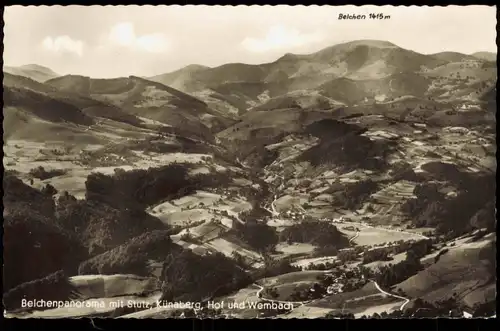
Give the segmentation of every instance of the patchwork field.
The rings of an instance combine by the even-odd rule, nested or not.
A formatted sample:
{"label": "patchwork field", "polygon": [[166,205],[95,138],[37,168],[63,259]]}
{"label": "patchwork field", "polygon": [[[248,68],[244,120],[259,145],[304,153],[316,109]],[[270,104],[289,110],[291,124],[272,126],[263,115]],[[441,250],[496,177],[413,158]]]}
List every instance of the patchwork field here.
{"label": "patchwork field", "polygon": [[242,212],[249,210],[251,206],[249,203],[241,198],[228,198],[227,196],[203,191],[197,191],[197,193],[191,195],[185,196],[180,199],[162,203],[149,209],[148,212],[157,217],[168,224],[175,225],[188,225],[194,222],[206,221],[214,219],[218,220],[227,227],[232,227],[232,223],[231,219],[221,214],[225,212],[229,215],[237,217]]}
{"label": "patchwork field", "polygon": [[362,288],[352,292],[340,293],[317,300],[294,309],[291,313],[283,316],[283,318],[319,318],[323,317],[328,313],[334,311],[346,313],[353,313],[357,317],[375,312],[389,311],[393,309],[398,309],[404,301],[386,295],[377,290],[373,283],[369,283]]}
{"label": "patchwork field", "polygon": [[[167,165],[176,162],[181,163],[204,164],[210,159],[210,155],[202,154],[170,153],[166,154],[137,152],[120,155],[106,152],[111,146],[96,145],[80,146],[76,144],[72,146],[56,141],[46,143],[20,140],[7,140],[4,145],[4,166],[6,170],[13,170],[18,172],[21,179],[36,188],[40,188],[50,183],[60,192],[66,191],[79,199],[83,199],[85,195],[85,182],[89,173],[101,173],[109,175],[113,174],[117,168],[127,171],[134,169],[145,169]],[[43,180],[39,180],[29,175],[31,170],[42,166],[46,171],[55,170],[63,170],[64,174],[59,175]],[[95,158],[92,165],[84,165],[83,153],[96,153]],[[194,197],[202,202],[210,200],[211,196],[207,194]],[[227,171],[224,167],[218,166],[215,171]],[[33,184],[30,183],[33,178]]]}
{"label": "patchwork field", "polygon": [[360,230],[357,237],[352,241],[357,245],[363,246],[370,245],[379,245],[385,243],[393,242],[401,240],[407,241],[414,240],[419,240],[423,237],[417,233],[412,233],[404,231],[383,228],[381,227],[374,227],[358,223],[345,223],[341,224],[338,224],[338,228],[343,232],[350,236],[354,236],[357,232],[350,230],[345,229],[353,226],[358,228]]}
{"label": "patchwork field", "polygon": [[[215,317],[258,318],[319,318],[345,312],[358,317],[414,308],[409,303],[449,299],[450,309],[483,314],[496,304],[496,223],[494,211],[496,160],[496,54],[484,52],[467,55],[454,52],[423,54],[381,40],[359,40],[341,43],[310,54],[285,54],[266,64],[229,63],[211,67],[192,65],[148,78],[124,75],[118,78],[101,79],[72,74],[62,75],[36,64],[4,69],[4,178],[6,287],[7,317],[67,318],[82,317],[165,318],[203,317],[204,311],[172,307],[151,307],[161,296],[171,302],[187,300],[213,300],[226,303],[221,311],[209,311]],[[52,307],[46,310],[19,309],[16,300],[38,297],[74,299],[76,307]],[[252,308],[248,303],[293,303],[291,311]],[[148,306],[139,311],[121,306],[130,304]],[[246,304],[243,308],[229,309],[228,303]],[[437,309],[427,308],[430,314],[448,314]]]}
{"label": "patchwork field", "polygon": [[384,215],[391,212],[393,205],[401,204],[407,200],[414,197],[413,192],[416,184],[408,181],[399,181],[391,185],[385,187],[381,190],[371,195],[371,198],[375,201],[369,204],[374,208],[373,214]]}

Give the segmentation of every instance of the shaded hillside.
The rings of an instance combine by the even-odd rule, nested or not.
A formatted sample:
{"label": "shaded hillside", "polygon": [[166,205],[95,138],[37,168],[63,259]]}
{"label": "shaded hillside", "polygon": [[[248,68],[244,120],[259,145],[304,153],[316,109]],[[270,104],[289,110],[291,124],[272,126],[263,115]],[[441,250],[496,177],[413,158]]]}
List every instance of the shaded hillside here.
{"label": "shaded hillside", "polygon": [[38,190],[27,185],[13,174],[5,171],[3,179],[3,193],[4,215],[8,215],[17,210],[29,206],[30,209],[44,216],[49,217],[54,215],[55,208],[55,204],[51,196],[44,194]]}
{"label": "shaded hillside", "polygon": [[[30,301],[39,300],[41,299],[49,301],[66,301],[73,300],[78,297],[77,288],[73,286],[62,270],[61,270],[42,278],[38,279],[21,284],[5,293],[3,297],[3,302],[7,310],[11,310],[21,308],[23,299]],[[47,307],[37,307],[38,309],[42,310]]]}
{"label": "shaded hillside", "polygon": [[86,198],[87,200],[106,204],[120,210],[124,209],[129,210],[142,210],[146,207],[162,202],[177,199],[190,194],[194,192],[195,190],[223,186],[232,180],[224,173],[202,173],[191,176],[188,172],[192,169],[192,165],[188,163],[173,163],[173,164],[145,170],[141,169],[136,169],[129,171],[117,171],[112,175],[106,175],[98,173],[93,173],[89,175],[85,183],[86,187]]}
{"label": "shaded hillside", "polygon": [[47,84],[55,87],[62,91],[76,93],[117,106],[132,115],[143,117],[193,132],[197,132],[209,141],[211,134],[209,128],[214,127],[216,131],[221,127],[225,127],[232,122],[213,111],[201,100],[162,84],[133,76],[126,78],[104,79],[97,79],[81,76],[68,75],[48,81]]}
{"label": "shaded hillside", "polygon": [[79,144],[96,144],[103,143],[103,139],[95,136],[92,132],[85,132],[85,129],[67,125],[67,122],[59,122],[55,123],[41,119],[30,112],[14,107],[4,107],[3,112],[4,117],[3,124],[3,136],[4,140],[17,139],[32,141],[44,142],[53,140],[71,142]]}
{"label": "shaded hillside", "polygon": [[219,253],[212,254],[205,256],[197,255],[190,251],[186,250],[179,254],[169,254],[165,262],[161,278],[167,283],[163,290],[163,295],[162,299],[170,301],[180,300],[183,301],[200,301],[233,292],[252,283],[252,279],[232,260]]}
{"label": "shaded hillside", "polygon": [[272,163],[277,156],[277,151],[272,151],[266,148],[266,146],[278,143],[284,138],[290,134],[295,133],[301,133],[304,127],[312,122],[327,118],[332,118],[331,114],[324,112],[306,111],[296,108],[282,109],[268,111],[252,111],[247,113],[241,117],[239,122],[218,134],[218,138],[229,152],[237,157],[243,162],[248,162],[254,166],[258,167],[262,167]]}
{"label": "shaded hillside", "polygon": [[58,90],[96,97],[110,102],[116,105],[127,107],[133,106],[140,107],[142,102],[146,102],[148,98],[159,103],[163,101],[166,103],[171,102],[176,106],[180,107],[189,105],[196,110],[204,110],[206,105],[201,101],[191,96],[162,84],[158,83],[134,76],[120,78],[106,79],[94,79],[89,77],[72,75],[67,75],[47,81],[46,83],[57,88]]}
{"label": "shaded hillside", "polygon": [[320,143],[303,152],[299,157],[299,161],[309,161],[312,165],[317,166],[321,164],[332,164],[350,169],[360,168],[365,169],[381,170],[386,165],[385,158],[391,150],[391,144],[373,141],[362,135],[366,130],[355,125],[347,124],[333,120],[322,120],[308,126],[305,131],[320,138]]}
{"label": "shaded hillside", "polygon": [[142,210],[134,209],[122,209],[114,208],[106,204],[93,201],[66,199],[60,199],[57,207],[57,211],[56,215],[58,224],[67,231],[79,237],[80,242],[87,248],[90,255],[99,254],[122,244],[131,238],[138,236],[148,231],[165,229],[167,228],[161,221],[156,218],[151,216]]}
{"label": "shaded hillside", "polygon": [[75,124],[88,126],[94,124],[94,120],[90,117],[86,115],[78,108],[68,103],[61,101],[49,96],[35,92],[31,90],[20,88],[13,88],[4,86],[3,97],[5,107],[12,107],[24,110],[44,120],[52,122],[70,122]]}
{"label": "shaded hillside", "polygon": [[412,95],[413,96],[425,96],[431,84],[430,80],[415,73],[398,73],[381,79],[361,80],[354,80],[346,78],[341,78],[333,80],[318,87],[321,94],[336,100],[350,104],[355,104],[365,102],[381,101],[392,100],[404,96]]}
{"label": "shaded hillside", "polygon": [[[7,137],[13,135],[20,138],[24,138],[22,132],[32,130],[32,137],[39,137],[43,139],[47,136],[64,140],[64,136],[89,136],[91,132],[85,133],[76,126],[68,126],[66,122],[87,127],[99,122],[98,118],[104,118],[140,127],[143,123],[135,116],[127,113],[118,107],[75,93],[61,91],[51,85],[37,82],[29,78],[9,74],[5,74],[3,83],[4,89],[4,110],[8,109],[5,116],[9,124],[6,128]],[[86,140],[92,137],[82,138]]]}
{"label": "shaded hillside", "polygon": [[239,122],[218,134],[218,138],[231,141],[248,141],[253,140],[255,142],[260,139],[272,139],[284,133],[299,132],[307,125],[316,121],[334,117],[331,113],[316,111],[304,111],[297,107],[290,108],[278,109],[267,111],[253,111],[241,116]]}
{"label": "shaded hillside", "polygon": [[54,214],[49,205],[54,203],[51,197],[29,187],[13,176],[7,174],[4,178],[4,198],[3,202],[5,207],[4,218],[4,292],[22,283],[44,277],[59,270],[64,269],[74,274],[79,263],[87,257],[86,251],[77,238],[57,225]]}
{"label": "shaded hillside", "polygon": [[278,109],[285,109],[290,108],[318,110],[329,110],[338,107],[342,103],[322,95],[314,91],[309,92],[304,91],[302,92],[294,92],[272,98],[266,101],[264,101],[259,105],[249,109],[249,111],[262,111]]}
{"label": "shaded hillside", "polygon": [[117,107],[109,105],[103,105],[105,104],[101,105],[90,106],[83,109],[82,108],[82,112],[87,115],[96,118],[104,118],[119,122],[126,123],[134,126],[141,127],[144,123],[136,116],[129,114],[125,112],[121,109]]}
{"label": "shaded hillside", "polygon": [[48,80],[60,76],[49,68],[34,64],[28,64],[30,65],[25,65],[17,67],[13,67],[5,66],[3,68],[3,72],[6,73],[17,75],[29,78],[38,82],[44,82]]}
{"label": "shaded hillside", "polygon": [[480,100],[486,104],[486,108],[490,111],[496,113],[497,108],[496,95],[497,91],[496,90],[496,86],[495,86],[484,93],[480,98]]}
{"label": "shaded hillside", "polygon": [[[495,212],[490,203],[491,197],[495,195],[496,185],[493,174],[471,174],[460,171],[452,165],[435,162],[424,165],[430,175],[429,180],[436,180],[440,182],[430,181],[416,186],[414,190],[415,198],[409,200],[403,204],[402,211],[407,214],[415,225],[419,227],[435,227],[439,233],[446,234],[461,235],[479,225],[490,229],[494,227],[495,219],[490,215]],[[448,198],[438,189],[447,182],[457,186],[457,196],[452,199]],[[478,222],[477,217],[480,212],[485,218]]]}
{"label": "shaded hillside", "polygon": [[324,119],[312,123],[305,127],[304,132],[315,136],[319,138],[331,139],[335,139],[350,134],[357,135],[362,134],[365,130],[361,128],[356,125],[346,123],[332,119]]}
{"label": "shaded hillside", "polygon": [[192,88],[190,86],[186,86],[185,83],[190,81],[190,78],[199,73],[210,68],[205,66],[199,65],[189,65],[185,67],[170,73],[167,73],[156,76],[151,77],[150,80],[158,82],[176,89],[184,90],[188,91]]}
{"label": "shaded hillside", "polygon": [[385,157],[389,150],[384,144],[371,141],[369,138],[356,135],[349,135],[333,140],[326,140],[302,153],[298,160],[301,161],[309,161],[312,165],[316,166],[324,164],[329,164],[343,167],[346,170],[352,170],[359,168],[370,170],[382,170],[386,166]]}
{"label": "shaded hillside", "polygon": [[[6,290],[25,282],[41,278],[62,269],[70,276],[75,275],[79,264],[88,258],[115,248],[127,242],[132,238],[139,237],[147,232],[159,230],[160,236],[169,240],[167,231],[169,228],[156,218],[139,209],[135,209],[130,206],[126,208],[115,208],[100,202],[79,200],[66,193],[61,194],[56,207],[51,195],[53,191],[45,189],[41,191],[32,188],[8,172],[4,178],[4,244],[6,251],[4,255],[4,266],[7,277],[4,282]],[[129,251],[126,255],[129,262],[132,258]],[[117,268],[117,260],[113,265]]]}
{"label": "shaded hillside", "polygon": [[39,82],[28,77],[13,74],[6,72],[4,72],[3,82],[3,86],[15,88],[19,88],[28,89],[38,92],[43,93],[53,93],[57,91],[57,89],[49,85]]}
{"label": "shaded hillside", "polygon": [[79,275],[94,274],[109,275],[116,274],[120,274],[149,275],[148,260],[160,260],[171,254],[182,250],[179,246],[173,244],[169,236],[171,232],[164,230],[156,230],[158,231],[147,232],[135,237],[134,237],[121,245],[94,257],[82,263],[79,267]]}
{"label": "shaded hillside", "polygon": [[194,190],[188,177],[189,166],[185,165],[177,164],[156,168],[151,168],[147,170],[135,170],[127,172],[124,171],[118,172],[111,176],[95,173],[89,175],[86,182],[86,196],[88,201],[99,201],[119,209],[126,208],[144,209],[142,208],[167,199],[174,199],[185,195]]}
{"label": "shaded hillside", "polygon": [[320,221],[308,221],[302,223],[293,225],[284,229],[279,235],[281,241],[290,242],[308,243],[322,247],[334,247],[337,249],[346,248],[349,244],[348,239],[334,225]]}

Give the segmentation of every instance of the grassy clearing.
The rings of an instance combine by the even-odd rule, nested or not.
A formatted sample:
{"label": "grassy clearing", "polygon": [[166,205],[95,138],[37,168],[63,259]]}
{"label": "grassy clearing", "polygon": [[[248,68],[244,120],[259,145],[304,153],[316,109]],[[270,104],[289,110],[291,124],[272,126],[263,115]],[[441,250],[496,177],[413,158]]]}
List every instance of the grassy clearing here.
{"label": "grassy clearing", "polygon": [[[372,306],[368,308],[362,310],[362,311],[354,313],[355,318],[358,318],[364,315],[365,316],[370,316],[376,313],[379,314],[385,312],[389,313],[393,311],[398,309],[402,305],[403,301],[399,301],[391,303],[383,304],[382,305],[382,300],[379,301],[380,305]],[[385,299],[388,300],[392,300],[390,299]],[[352,311],[351,308],[350,311]]]}
{"label": "grassy clearing", "polygon": [[[494,292],[495,284],[491,280],[491,270],[486,255],[488,248],[492,241],[497,241],[490,236],[475,242],[466,242],[471,239],[464,239],[461,244],[451,247],[447,247],[448,251],[440,256],[437,262],[433,263],[427,268],[416,275],[397,285],[396,288],[402,290],[412,297],[421,297],[425,300],[430,301],[451,297],[454,293],[466,304],[471,306],[475,303],[490,299],[494,299]],[[435,262],[436,256],[433,257]]]}
{"label": "grassy clearing", "polygon": [[260,260],[263,258],[259,254],[250,250],[244,248],[236,243],[231,242],[225,239],[217,238],[205,244],[206,247],[211,248],[217,251],[222,253],[228,257],[232,257],[234,252],[237,252],[244,257],[254,261],[256,260]]}
{"label": "grassy clearing", "polygon": [[293,266],[295,266],[303,268],[307,267],[312,264],[313,265],[323,264],[327,263],[331,263],[337,260],[337,256],[325,256],[321,257],[313,258],[308,258],[300,259],[292,263]]}
{"label": "grassy clearing", "polygon": [[263,286],[276,286],[289,284],[291,283],[308,282],[312,283],[317,282],[317,277],[324,274],[323,272],[319,271],[300,271],[296,272],[293,272],[281,275],[275,277],[265,278],[258,281]]}
{"label": "grassy clearing", "polygon": [[70,281],[76,288],[81,296],[85,298],[107,298],[153,292],[159,290],[158,284],[156,278],[142,277],[131,275],[118,274],[114,275],[83,275],[70,277]]}
{"label": "grassy clearing", "polygon": [[197,191],[196,193],[182,197],[182,198],[159,204],[147,210],[150,214],[160,219],[167,224],[187,226],[191,223],[195,223],[203,221],[207,221],[215,219],[219,221],[227,227],[232,227],[232,220],[227,215],[237,217],[240,213],[251,209],[251,204],[245,200],[240,198],[235,198],[229,199],[224,195],[203,191]]}
{"label": "grassy clearing", "polygon": [[296,206],[301,206],[308,202],[309,196],[306,194],[303,194],[299,195],[290,196],[292,195],[286,195],[281,197],[275,201],[275,205],[276,211],[280,212],[292,209]]}
{"label": "grassy clearing", "polygon": [[[354,227],[358,227],[360,229],[359,234],[353,241],[356,244],[361,246],[374,245],[397,241],[402,240],[406,241],[413,240],[419,240],[421,237],[417,234],[414,235],[409,233],[386,229],[381,228],[377,228],[362,226],[355,224]],[[341,224],[343,225],[338,225],[339,229],[347,235],[353,235],[357,232],[345,230],[345,228],[349,226],[348,224]]]}
{"label": "grassy clearing", "polygon": [[279,243],[276,247],[276,251],[280,253],[285,256],[287,256],[299,254],[311,254],[315,251],[316,246],[306,243],[294,243],[290,244],[284,243]]}
{"label": "grassy clearing", "polygon": [[397,254],[392,256],[392,260],[388,261],[376,261],[366,264],[364,264],[365,267],[374,269],[378,268],[382,266],[386,266],[390,264],[394,264],[393,265],[401,262],[405,260],[406,258],[406,252],[402,252],[404,253]]}
{"label": "grassy clearing", "polygon": [[359,300],[360,298],[364,298],[368,296],[379,295],[380,293],[372,282],[370,282],[360,289],[350,292],[345,292],[332,295],[316,301],[314,302],[314,306],[323,308],[338,309],[342,309],[347,302],[354,300]]}

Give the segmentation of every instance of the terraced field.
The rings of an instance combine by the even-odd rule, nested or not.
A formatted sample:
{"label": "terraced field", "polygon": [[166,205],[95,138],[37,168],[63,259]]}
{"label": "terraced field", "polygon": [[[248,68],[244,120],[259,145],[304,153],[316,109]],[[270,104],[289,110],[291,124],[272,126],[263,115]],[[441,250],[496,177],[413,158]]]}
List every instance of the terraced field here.
{"label": "terraced field", "polygon": [[416,183],[403,180],[385,187],[381,190],[371,195],[370,197],[373,201],[364,206],[363,212],[367,214],[366,210],[369,206],[373,209],[369,214],[380,216],[390,215],[398,212],[398,206],[405,202],[407,200],[415,197],[413,193]]}

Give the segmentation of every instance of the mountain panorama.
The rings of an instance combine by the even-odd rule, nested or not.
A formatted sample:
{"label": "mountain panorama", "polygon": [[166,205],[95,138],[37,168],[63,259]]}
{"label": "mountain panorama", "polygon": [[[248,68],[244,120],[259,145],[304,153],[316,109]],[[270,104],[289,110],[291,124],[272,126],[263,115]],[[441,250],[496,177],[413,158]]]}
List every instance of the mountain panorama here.
{"label": "mountain panorama", "polygon": [[361,40],[335,45],[311,54],[286,54],[273,62],[256,65],[231,63],[216,67],[190,65],[179,70],[150,77],[135,76],[106,79],[60,74],[38,64],[3,68],[4,132],[4,303],[7,317],[217,318],[355,318],[496,317],[496,220],[495,216],[496,164],[496,54],[481,52],[468,55],[450,51],[424,55],[385,41]]}

